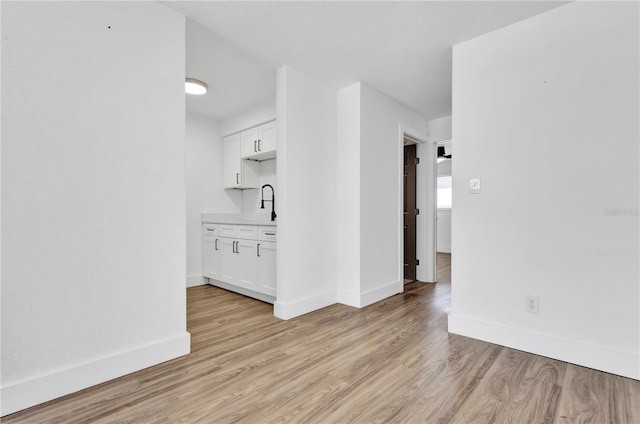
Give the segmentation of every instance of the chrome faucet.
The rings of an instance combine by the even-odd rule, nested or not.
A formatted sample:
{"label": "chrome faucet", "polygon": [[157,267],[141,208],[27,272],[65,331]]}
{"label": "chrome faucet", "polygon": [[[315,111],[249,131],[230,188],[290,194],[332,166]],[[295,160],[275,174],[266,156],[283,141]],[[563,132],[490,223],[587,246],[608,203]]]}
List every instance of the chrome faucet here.
{"label": "chrome faucet", "polygon": [[[272,202],[271,221],[275,221],[276,217],[275,208],[275,194],[274,189],[270,184],[266,184],[262,186],[261,191],[262,196],[261,205],[261,209],[265,209],[264,203],[267,202]],[[270,201],[269,200],[264,200],[264,188],[267,187],[271,188],[272,193],[272,197]]]}

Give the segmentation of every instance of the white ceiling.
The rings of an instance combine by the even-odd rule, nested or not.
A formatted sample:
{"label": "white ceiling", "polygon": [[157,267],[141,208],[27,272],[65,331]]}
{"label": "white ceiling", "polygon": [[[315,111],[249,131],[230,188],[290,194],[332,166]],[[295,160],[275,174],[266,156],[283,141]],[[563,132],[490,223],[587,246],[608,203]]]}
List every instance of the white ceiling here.
{"label": "white ceiling", "polygon": [[218,35],[194,22],[187,20],[186,25],[186,77],[195,78],[206,82],[209,88],[208,94],[202,96],[186,95],[186,104],[187,110],[218,119],[225,119],[244,110],[253,105],[275,97],[275,67],[252,57]]}
{"label": "white ceiling", "polygon": [[312,2],[166,2],[166,4],[202,26],[187,22],[187,76],[206,80],[211,90],[206,98],[188,98],[187,108],[220,119],[275,94],[275,69],[285,63],[337,89],[360,80],[431,120],[451,114],[451,49],[453,45],[559,6],[568,2],[524,1],[486,1],[341,2],[328,1]]}

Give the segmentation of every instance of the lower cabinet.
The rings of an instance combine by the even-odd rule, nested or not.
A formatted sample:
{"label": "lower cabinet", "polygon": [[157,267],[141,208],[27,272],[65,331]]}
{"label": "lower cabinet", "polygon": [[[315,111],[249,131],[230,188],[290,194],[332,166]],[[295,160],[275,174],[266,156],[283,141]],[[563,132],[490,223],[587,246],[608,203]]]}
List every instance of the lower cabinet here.
{"label": "lower cabinet", "polygon": [[239,268],[239,258],[235,252],[235,246],[236,240],[228,238],[220,238],[220,246],[219,263],[226,265],[220,267],[219,280],[233,284],[235,283],[237,271]]}
{"label": "lower cabinet", "polygon": [[[264,227],[244,225],[214,224],[205,223],[203,227],[203,275],[211,280],[211,284],[263,300],[273,302],[277,294],[276,253],[275,231],[275,227]],[[217,232],[220,236],[213,237],[207,234],[206,226],[217,226]]]}
{"label": "lower cabinet", "polygon": [[276,297],[276,243],[267,241],[259,241],[257,245],[258,256],[257,260],[258,264],[258,270],[257,274],[258,278],[258,291],[272,296]]}
{"label": "lower cabinet", "polygon": [[202,236],[203,243],[203,275],[208,278],[213,279],[220,279],[220,249],[221,243],[218,235],[219,231],[219,226],[216,224],[203,224],[203,238]]}
{"label": "lower cabinet", "polygon": [[249,240],[222,238],[222,248],[220,258],[220,274],[222,281],[244,288],[251,290],[258,291],[257,243],[255,240]]}

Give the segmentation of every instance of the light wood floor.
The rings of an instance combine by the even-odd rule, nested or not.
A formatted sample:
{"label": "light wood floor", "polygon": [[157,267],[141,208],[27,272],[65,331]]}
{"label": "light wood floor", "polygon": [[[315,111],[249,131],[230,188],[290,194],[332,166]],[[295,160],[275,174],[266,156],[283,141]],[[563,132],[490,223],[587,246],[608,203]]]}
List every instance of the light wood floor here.
{"label": "light wood floor", "polygon": [[446,314],[443,310],[450,306],[449,255],[439,255],[439,284],[414,283],[405,286],[405,292],[363,309],[335,305],[289,321],[273,318],[270,305],[209,286],[188,289],[188,328],[192,335],[192,353],[188,356],[155,366],[4,418],[3,423],[389,423],[640,423],[640,382],[447,333]]}

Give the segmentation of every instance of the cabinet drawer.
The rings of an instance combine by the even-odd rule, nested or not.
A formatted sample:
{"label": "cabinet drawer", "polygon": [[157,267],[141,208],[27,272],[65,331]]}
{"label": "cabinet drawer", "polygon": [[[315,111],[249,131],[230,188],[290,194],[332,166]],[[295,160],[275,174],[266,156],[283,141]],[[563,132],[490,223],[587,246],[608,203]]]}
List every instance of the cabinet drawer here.
{"label": "cabinet drawer", "polygon": [[235,237],[242,239],[257,240],[257,227],[253,225],[238,225],[237,227],[238,235]]}
{"label": "cabinet drawer", "polygon": [[220,224],[220,236],[223,237],[235,238],[237,234],[237,228],[236,230],[237,225],[227,224]]}
{"label": "cabinet drawer", "polygon": [[276,237],[277,233],[276,227],[272,226],[261,226],[259,227],[258,228],[258,240],[263,241],[276,241]]}
{"label": "cabinet drawer", "polygon": [[202,231],[203,231],[203,235],[208,236],[218,236],[220,232],[219,225],[220,224],[214,224],[204,223]]}
{"label": "cabinet drawer", "polygon": [[220,236],[224,237],[240,239],[257,240],[258,231],[256,226],[252,225],[221,224],[220,225]]}

